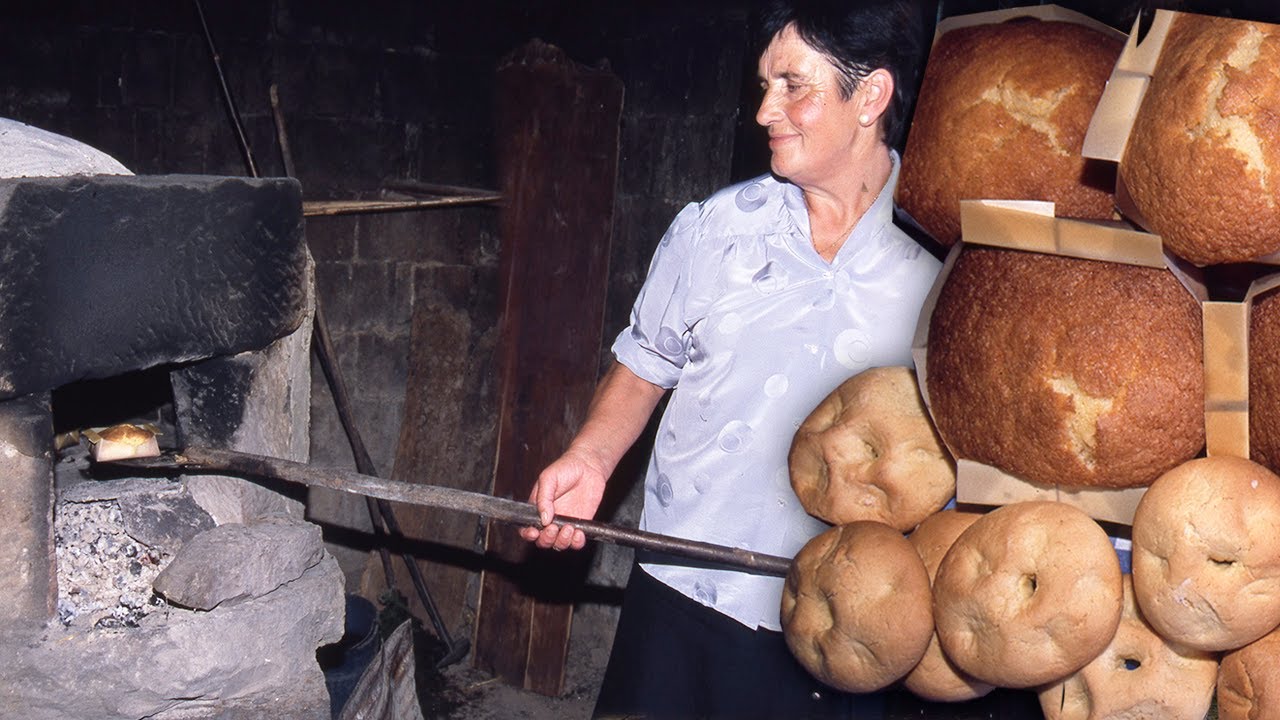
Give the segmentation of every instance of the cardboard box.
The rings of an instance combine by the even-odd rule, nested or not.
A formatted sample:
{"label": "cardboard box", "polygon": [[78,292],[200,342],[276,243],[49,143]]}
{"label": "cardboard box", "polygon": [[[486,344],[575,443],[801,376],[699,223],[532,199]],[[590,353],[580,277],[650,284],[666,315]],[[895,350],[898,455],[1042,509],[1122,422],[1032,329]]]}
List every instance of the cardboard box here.
{"label": "cardboard box", "polygon": [[1206,302],[1202,304],[1205,345],[1205,377],[1206,454],[1249,458],[1248,335],[1251,301],[1254,292],[1251,288],[1250,298],[1243,302]]}
{"label": "cardboard box", "polygon": [[[913,345],[913,353],[920,389],[929,408],[927,347],[930,320],[939,295],[952,267],[966,246],[978,244],[1057,255],[1170,269],[1202,307],[1209,294],[1196,269],[1165,253],[1157,236],[1135,230],[1123,223],[1076,220],[1053,217],[1053,204],[1041,202],[983,200],[962,202],[962,222],[965,241],[954,246],[921,312]],[[1078,507],[1097,520],[1129,525],[1145,487],[1118,489],[1041,486],[987,465],[957,456],[957,503],[997,506],[1027,500],[1054,500]],[[1223,356],[1231,356],[1231,350],[1214,350]],[[1228,382],[1227,387],[1234,393],[1235,387]],[[1214,388],[1222,385],[1215,377]]]}
{"label": "cardboard box", "polygon": [[1242,302],[1204,302],[1205,361],[1206,369],[1206,451],[1208,455],[1227,455],[1250,458],[1250,425],[1249,364],[1250,328],[1253,304],[1256,299],[1280,287],[1280,273],[1263,276],[1252,282]]}

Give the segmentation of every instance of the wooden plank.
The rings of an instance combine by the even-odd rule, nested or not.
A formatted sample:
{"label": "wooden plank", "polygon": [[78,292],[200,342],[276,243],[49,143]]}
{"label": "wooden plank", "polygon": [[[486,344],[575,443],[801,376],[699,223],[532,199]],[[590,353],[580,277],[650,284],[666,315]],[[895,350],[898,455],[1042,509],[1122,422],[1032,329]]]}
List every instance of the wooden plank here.
{"label": "wooden plank", "polygon": [[[411,483],[433,483],[470,491],[489,493],[496,440],[495,403],[496,388],[492,388],[497,302],[494,273],[461,266],[424,268],[416,274],[405,404],[392,478]],[[408,550],[415,558],[446,627],[456,637],[468,631],[471,581],[479,568],[475,558],[479,528],[477,516],[449,510],[393,503],[395,515],[408,542],[394,550]],[[401,560],[393,560],[394,585],[409,602],[409,610],[430,629],[430,620]],[[385,584],[380,556],[371,552],[365,572],[364,594],[375,597]]]}
{"label": "wooden plank", "polygon": [[[503,280],[498,443],[492,493],[505,497],[526,499],[539,471],[565,448],[584,417],[599,372],[623,86],[612,74],[575,65],[558,50],[534,40],[500,67],[497,76],[496,131],[503,195],[501,275]],[[562,693],[572,608],[567,590],[581,586],[586,573],[586,554],[539,553],[518,537],[516,529],[490,523],[486,538],[486,562],[482,577],[473,653],[474,664],[511,684],[550,696]]]}
{"label": "wooden plank", "polygon": [[406,199],[346,200],[306,201],[302,203],[303,215],[307,217],[373,213],[378,212],[407,211],[462,206],[496,202],[502,198],[494,194],[479,194],[475,195]]}

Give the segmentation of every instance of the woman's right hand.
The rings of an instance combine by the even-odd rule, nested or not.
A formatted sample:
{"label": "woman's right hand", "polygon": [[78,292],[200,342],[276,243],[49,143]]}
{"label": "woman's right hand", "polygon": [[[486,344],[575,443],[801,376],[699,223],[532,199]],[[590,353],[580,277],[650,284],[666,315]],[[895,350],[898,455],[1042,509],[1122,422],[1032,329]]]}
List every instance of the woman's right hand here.
{"label": "woman's right hand", "polygon": [[525,527],[519,532],[524,539],[535,543],[538,547],[559,550],[583,548],[586,540],[584,532],[570,524],[552,523],[555,516],[586,519],[593,518],[600,504],[608,475],[602,463],[590,453],[572,447],[542,471],[530,495],[530,500],[538,509],[542,527]]}
{"label": "woman's right hand", "polygon": [[665,390],[639,377],[615,360],[598,385],[583,425],[565,452],[542,471],[530,495],[530,501],[537,506],[542,527],[525,527],[520,530],[520,536],[542,548],[581,549],[585,544],[585,534],[573,525],[553,523],[553,517],[592,519],[598,510],[607,480],[624,454],[641,433]]}

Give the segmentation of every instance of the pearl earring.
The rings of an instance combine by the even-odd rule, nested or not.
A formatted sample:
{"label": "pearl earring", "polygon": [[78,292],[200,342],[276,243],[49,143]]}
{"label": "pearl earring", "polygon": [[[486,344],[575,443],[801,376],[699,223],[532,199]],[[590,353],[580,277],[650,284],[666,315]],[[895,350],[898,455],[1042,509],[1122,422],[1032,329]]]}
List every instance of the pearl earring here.
{"label": "pearl earring", "polygon": [[870,115],[863,113],[858,118],[859,122],[864,125],[870,125]]}

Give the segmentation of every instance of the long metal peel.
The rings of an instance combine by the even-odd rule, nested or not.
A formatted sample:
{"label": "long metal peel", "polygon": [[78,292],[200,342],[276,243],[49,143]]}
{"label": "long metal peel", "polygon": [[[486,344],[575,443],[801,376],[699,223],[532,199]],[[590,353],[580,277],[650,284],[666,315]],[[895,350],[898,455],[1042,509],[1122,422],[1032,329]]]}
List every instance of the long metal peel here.
{"label": "long metal peel", "polygon": [[[465,512],[514,525],[538,527],[542,525],[536,507],[530,503],[454,488],[384,479],[339,468],[315,466],[266,456],[202,447],[189,447],[179,451],[168,452],[155,457],[120,460],[102,464],[148,470],[173,470],[190,473],[235,474],[318,487],[401,503]],[[791,564],[791,559],[710,543],[690,540],[589,520],[556,516],[552,523],[572,525],[594,540],[663,553],[763,575],[786,576]]]}

